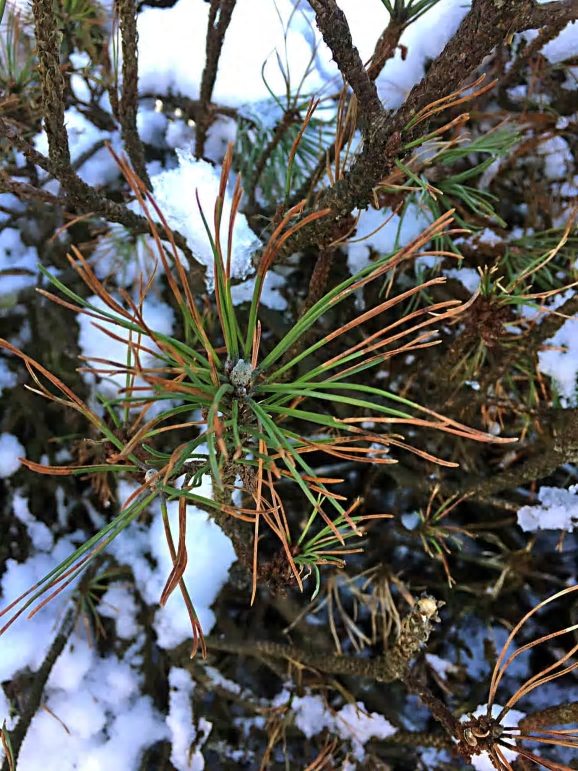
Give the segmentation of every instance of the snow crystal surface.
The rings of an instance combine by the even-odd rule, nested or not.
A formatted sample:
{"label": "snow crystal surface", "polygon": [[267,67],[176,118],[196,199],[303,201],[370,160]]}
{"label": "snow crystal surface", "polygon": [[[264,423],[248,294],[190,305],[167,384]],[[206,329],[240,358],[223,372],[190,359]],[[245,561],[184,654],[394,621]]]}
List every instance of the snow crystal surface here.
{"label": "snow crystal surface", "polygon": [[542,506],[524,506],[518,512],[518,525],[525,531],[534,532],[538,530],[565,530],[571,533],[578,523],[578,485],[573,485],[566,489],[547,487],[541,487],[537,495]]}
{"label": "snow crystal surface", "polygon": [[395,733],[396,729],[382,716],[374,712],[368,714],[363,703],[357,701],[357,705],[347,704],[338,712],[336,719],[336,727],[341,738],[350,740],[352,745],[353,753],[358,760],[362,761],[365,755],[364,744],[372,738],[383,739]]}
{"label": "snow crystal surface", "polygon": [[33,720],[21,750],[19,765],[24,771],[36,769],[41,756],[43,771],[107,771],[114,768],[130,769],[136,768],[145,749],[152,744],[169,736],[167,726],[152,705],[150,697],[139,695],[142,676],[127,662],[113,656],[101,660],[86,641],[76,640],[65,653],[66,664],[51,674],[45,694],[45,702],[49,711],[39,710]]}
{"label": "snow crystal surface", "polygon": [[[209,238],[205,229],[197,201],[197,194],[206,219],[211,227],[213,220],[213,212],[220,185],[220,171],[205,161],[195,159],[190,152],[178,150],[179,168],[160,173],[152,179],[154,195],[170,226],[184,235],[196,259],[207,268],[207,287],[212,292],[214,272],[213,267],[214,258]],[[251,259],[254,252],[261,244],[250,228],[244,215],[237,214],[235,221],[232,244],[231,277],[243,279],[252,271]],[[221,226],[221,244],[226,245],[232,199],[228,193],[224,202]]]}

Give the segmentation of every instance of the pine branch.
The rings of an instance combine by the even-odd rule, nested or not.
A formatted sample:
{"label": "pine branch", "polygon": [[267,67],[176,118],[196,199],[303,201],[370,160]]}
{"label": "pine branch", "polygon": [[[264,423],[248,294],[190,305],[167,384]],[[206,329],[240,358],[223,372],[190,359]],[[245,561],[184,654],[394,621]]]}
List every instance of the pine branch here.
{"label": "pine branch", "polygon": [[426,644],[433,629],[432,621],[440,621],[436,611],[444,603],[439,603],[431,596],[425,596],[415,602],[414,606],[402,622],[398,639],[393,647],[381,656],[373,659],[332,654],[305,649],[297,646],[264,641],[236,642],[210,637],[206,640],[208,649],[227,651],[240,655],[259,656],[275,659],[285,659],[300,667],[307,667],[331,674],[338,674],[369,678],[387,683],[406,678],[410,662],[422,646]]}
{"label": "pine branch", "polygon": [[[308,225],[287,241],[278,259],[285,258],[314,242],[323,247],[330,242],[333,223],[350,213],[356,208],[366,209],[373,197],[373,189],[386,175],[397,158],[403,158],[403,147],[423,134],[427,126],[426,122],[407,130],[408,124],[424,108],[455,91],[481,64],[484,58],[513,33],[575,21],[578,16],[578,0],[562,0],[540,5],[530,0],[474,0],[473,5],[455,34],[432,64],[426,76],[414,86],[403,105],[391,115],[373,105],[370,92],[360,88],[365,84],[359,72],[359,55],[346,57],[339,64],[352,88],[354,80],[365,110],[374,109],[365,136],[364,146],[350,169],[341,180],[320,195],[315,205],[315,210],[330,208],[334,215]],[[311,3],[326,13],[321,15],[320,24],[327,24],[330,19],[338,19],[338,15],[330,16],[328,9],[334,5],[333,0],[315,0]],[[337,24],[337,31],[327,36],[326,43],[336,37],[334,55],[342,56],[339,46],[339,34],[344,35],[342,27]]]}
{"label": "pine branch", "polygon": [[137,128],[138,96],[138,46],[137,15],[136,6],[134,0],[121,0],[118,5],[119,15],[119,22],[122,44],[122,92],[119,107],[119,115],[121,126],[121,134],[129,157],[135,171],[150,191],[152,187],[145,163],[143,146]]}

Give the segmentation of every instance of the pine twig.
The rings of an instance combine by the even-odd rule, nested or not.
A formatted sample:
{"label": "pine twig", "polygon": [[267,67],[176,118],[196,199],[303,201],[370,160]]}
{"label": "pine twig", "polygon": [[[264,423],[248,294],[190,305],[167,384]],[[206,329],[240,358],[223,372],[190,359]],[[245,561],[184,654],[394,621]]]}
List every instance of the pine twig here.
{"label": "pine twig", "polygon": [[387,26],[384,30],[377,42],[367,71],[369,76],[372,81],[376,80],[380,74],[388,60],[394,56],[402,34],[406,27],[404,23],[391,18]]}
{"label": "pine twig", "polygon": [[340,71],[345,80],[351,87],[357,99],[359,114],[365,122],[365,128],[369,130],[370,122],[377,117],[383,117],[385,112],[378,95],[376,86],[366,71],[358,51],[353,43],[348,23],[345,15],[334,0],[308,0],[316,15],[316,22],[325,42],[330,49]]}
{"label": "pine twig", "polygon": [[464,495],[475,497],[482,495],[486,497],[519,487],[529,482],[541,479],[553,473],[561,466],[565,464],[578,462],[578,409],[555,410],[551,417],[557,421],[558,432],[554,442],[549,442],[547,446],[542,443],[536,443],[535,453],[520,465],[482,481],[462,491]]}
{"label": "pine twig", "polygon": [[0,117],[0,133],[10,144],[24,155],[28,161],[34,165],[39,167],[54,177],[55,175],[54,167],[49,158],[35,149],[23,136],[18,130],[14,124]]}
{"label": "pine twig", "polygon": [[248,199],[247,205],[245,209],[246,212],[255,212],[257,208],[256,192],[259,181],[273,153],[280,143],[288,130],[299,118],[298,114],[290,110],[284,112],[283,117],[278,123],[271,138],[260,155],[250,179],[246,186],[246,192]]}
{"label": "pine twig", "polygon": [[[45,202],[58,203],[63,206],[71,206],[80,212],[103,217],[106,221],[119,223],[136,234],[152,232],[146,218],[132,211],[122,204],[114,202],[99,194],[76,175],[73,164],[69,164],[71,172],[79,182],[82,190],[87,191],[87,196],[72,197],[58,174],[57,165],[48,157],[37,151],[18,131],[14,125],[0,117],[0,133],[33,164],[39,167],[61,182],[67,197],[59,197],[56,202],[41,198]],[[176,230],[172,234],[176,245],[191,263],[192,268],[201,276],[201,267],[197,262],[184,237]],[[169,235],[158,222],[156,226],[161,240],[170,241]],[[21,191],[29,198],[33,195],[26,184],[26,189],[14,188],[10,191],[19,196]],[[39,190],[33,197],[45,196],[44,192]],[[94,146],[84,157],[88,157],[94,150]]]}
{"label": "pine twig", "polygon": [[[378,40],[366,71],[373,82],[377,79],[387,61],[393,57],[398,46],[401,35],[406,26],[396,20],[391,19]],[[307,199],[325,173],[328,165],[332,164],[336,156],[336,143],[334,142],[322,156],[310,175],[293,195],[290,200],[289,206],[293,206],[303,199]],[[353,122],[358,123],[358,110],[349,116],[342,132],[346,137],[354,129]]]}
{"label": "pine twig", "polygon": [[150,191],[152,187],[145,163],[143,146],[137,128],[138,96],[138,46],[137,15],[136,6],[134,0],[120,0],[118,5],[119,13],[119,21],[122,44],[122,92],[119,107],[119,115],[121,126],[121,134],[128,155],[135,171]]}
{"label": "pine twig", "polygon": [[65,124],[64,109],[64,79],[60,65],[60,48],[61,36],[52,0],[33,0],[33,9],[38,59],[38,66],[41,82],[43,103],[44,125],[48,140],[49,152],[48,162],[39,163],[43,156],[25,154],[28,158],[39,165],[59,181],[73,206],[84,212],[93,212],[102,216],[110,222],[118,222],[138,232],[149,232],[145,218],[130,211],[126,206],[109,200],[81,179],[72,167],[68,136]]}
{"label": "pine twig", "polygon": [[17,181],[11,178],[4,172],[0,169],[0,193],[11,193],[23,200],[38,201],[44,203],[49,203],[55,205],[62,205],[65,200],[51,193],[24,182]]}
{"label": "pine twig", "polygon": [[426,644],[433,629],[432,621],[440,621],[436,611],[443,604],[428,596],[424,596],[417,601],[408,615],[403,619],[398,639],[393,647],[381,656],[373,659],[339,655],[309,650],[294,646],[265,641],[235,642],[209,636],[206,641],[208,649],[227,651],[241,655],[259,656],[275,659],[285,659],[300,667],[307,667],[331,674],[338,674],[369,678],[387,683],[406,678],[410,662],[422,646]]}
{"label": "pine twig", "polygon": [[204,148],[213,113],[211,103],[212,95],[217,75],[219,61],[226,32],[231,20],[232,14],[236,4],[236,0],[211,0],[206,41],[206,59],[201,81],[200,94],[200,108],[197,121],[196,131],[195,154],[196,158],[203,158]]}

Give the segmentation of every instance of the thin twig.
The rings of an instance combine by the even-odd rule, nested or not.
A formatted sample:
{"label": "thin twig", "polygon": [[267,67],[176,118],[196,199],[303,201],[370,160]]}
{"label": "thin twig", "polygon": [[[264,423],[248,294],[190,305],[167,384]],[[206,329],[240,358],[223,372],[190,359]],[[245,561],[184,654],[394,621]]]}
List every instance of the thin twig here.
{"label": "thin twig", "polygon": [[[33,0],[33,9],[38,58],[38,67],[41,81],[45,130],[48,138],[49,154],[49,163],[39,164],[59,181],[72,204],[84,212],[90,211],[100,215],[111,222],[119,222],[129,228],[142,232],[149,231],[145,219],[133,213],[125,206],[109,200],[99,193],[79,177],[72,167],[68,136],[65,124],[64,101],[64,91],[65,83],[60,64],[60,35],[53,0]],[[42,157],[35,159],[26,154],[34,162],[40,161]]]}
{"label": "thin twig", "polygon": [[261,154],[256,164],[250,179],[246,186],[246,192],[248,199],[247,205],[244,210],[249,213],[254,213],[257,209],[256,193],[258,184],[262,174],[273,153],[280,143],[288,130],[294,123],[301,120],[298,112],[287,110],[283,113],[283,117],[277,124],[271,138]]}
{"label": "thin twig", "polygon": [[382,682],[391,682],[406,678],[410,662],[422,646],[426,644],[433,629],[432,621],[439,621],[437,614],[438,607],[443,604],[426,595],[417,601],[414,606],[401,623],[400,634],[394,646],[380,657],[371,659],[327,653],[305,649],[292,645],[285,645],[268,641],[235,642],[211,637],[206,639],[208,649],[227,651],[241,655],[260,656],[267,658],[288,660],[300,667],[308,667],[332,674],[339,674],[370,678]]}
{"label": "thin twig", "polygon": [[54,168],[49,158],[35,149],[24,137],[18,130],[14,124],[0,117],[0,134],[6,138],[10,144],[24,155],[28,161],[42,169],[53,176],[55,176]]}
{"label": "thin twig", "polygon": [[555,441],[546,445],[542,442],[536,442],[535,453],[519,466],[477,483],[462,491],[464,495],[475,497],[479,494],[486,496],[495,495],[503,491],[517,488],[531,481],[541,479],[553,473],[561,466],[567,463],[578,463],[578,409],[565,409],[552,414],[552,420],[556,419],[558,431]]}
{"label": "thin twig", "polygon": [[26,183],[13,180],[6,174],[0,170],[0,193],[12,193],[22,200],[27,200],[43,202],[61,206],[65,203],[65,199],[59,197],[47,191],[38,188]]}
{"label": "thin twig", "polygon": [[[366,71],[371,80],[375,81],[383,69],[388,60],[393,57],[398,46],[401,35],[406,25],[391,19],[378,40]],[[294,205],[298,202],[309,197],[326,172],[327,166],[332,164],[336,156],[337,139],[320,158],[318,163],[309,176],[291,198],[289,205]],[[348,116],[341,132],[341,136],[349,136],[358,122],[358,110],[351,112],[346,109],[343,113]]]}
{"label": "thin twig", "polygon": [[371,80],[375,81],[383,69],[386,63],[394,56],[402,34],[407,25],[395,19],[391,18],[387,26],[380,37],[377,42],[367,71]]}
{"label": "thin twig", "polygon": [[231,20],[232,14],[236,4],[236,0],[211,0],[206,41],[206,59],[201,81],[200,96],[200,109],[197,120],[195,150],[195,155],[198,159],[203,157],[205,144],[213,113],[211,102],[212,95],[217,75],[219,61],[226,32]]}

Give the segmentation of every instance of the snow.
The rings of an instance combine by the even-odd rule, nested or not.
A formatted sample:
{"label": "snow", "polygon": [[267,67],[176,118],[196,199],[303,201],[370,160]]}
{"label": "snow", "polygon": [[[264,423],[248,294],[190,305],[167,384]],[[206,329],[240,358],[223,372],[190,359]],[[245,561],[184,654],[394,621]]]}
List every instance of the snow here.
{"label": "snow", "polygon": [[407,207],[404,216],[376,210],[372,208],[361,212],[355,237],[347,246],[348,256],[348,268],[353,275],[368,265],[371,247],[379,256],[385,256],[396,248],[405,246],[421,233],[431,222],[431,218],[416,205],[412,204]]}
{"label": "snow", "polygon": [[[27,499],[17,491],[12,499],[12,512],[19,520],[27,526],[28,533],[31,539],[33,547],[41,551],[50,551],[54,542],[54,537],[47,525],[36,520],[29,511]],[[0,441],[0,453],[2,453],[1,440]]]}
{"label": "snow", "polygon": [[138,607],[135,601],[134,594],[125,586],[121,584],[113,584],[104,594],[98,606],[98,613],[104,617],[109,617],[115,620],[116,624],[116,633],[121,639],[130,640],[134,639],[137,635],[139,628],[137,621]]}
{"label": "snow", "polygon": [[[203,630],[207,634],[213,627],[215,620],[214,612],[210,609],[227,577],[229,569],[236,557],[230,540],[204,511],[189,504],[187,508],[187,537],[188,563],[183,578],[189,590]],[[117,537],[108,549],[123,564],[130,566],[136,583],[145,601],[154,607],[158,602],[173,565],[166,540],[162,518],[159,511],[149,526],[134,523]],[[169,649],[191,639],[190,619],[178,588],[164,607],[156,609],[153,624],[157,634],[157,645]],[[178,537],[178,501],[167,503],[169,520],[175,542]],[[138,488],[126,482],[121,482],[119,489],[120,500],[125,500]],[[206,481],[195,493],[210,498],[211,494],[210,482]]]}
{"label": "snow", "polygon": [[[280,275],[270,270],[267,274],[264,281],[260,300],[260,304],[273,310],[284,311],[287,307],[287,301],[281,293],[281,288],[285,286],[285,279]],[[245,281],[232,287],[231,291],[233,303],[237,305],[251,301],[254,292],[255,282],[254,276]]]}
{"label": "snow", "polygon": [[[420,21],[411,25],[402,35],[400,43],[407,47],[407,54],[404,59],[399,48],[394,58],[388,62],[377,80],[378,92],[385,106],[391,109],[400,106],[413,86],[425,76],[425,67],[427,60],[436,58],[454,34],[469,9],[470,3],[462,0],[440,0]],[[359,11],[364,7],[358,3]]]}
{"label": "snow", "polygon": [[11,476],[19,469],[21,465],[18,457],[25,457],[26,453],[24,448],[17,438],[11,434],[3,432],[0,436],[0,478],[6,478]]}
{"label": "snow", "polygon": [[291,705],[294,715],[295,726],[309,739],[333,723],[333,719],[321,697],[317,696],[306,695],[302,697],[294,697]]}
{"label": "snow", "polygon": [[570,58],[574,57],[578,44],[578,30],[575,23],[569,23],[554,40],[547,43],[541,50],[542,55],[546,57],[551,63],[555,64]]}
{"label": "snow", "polygon": [[197,728],[193,723],[193,716],[191,702],[194,684],[190,674],[186,670],[178,668],[172,668],[169,674],[169,683],[171,690],[169,700],[169,714],[167,718],[167,725],[169,729],[172,748],[170,759],[177,771],[201,771],[205,768],[205,764],[201,749],[209,735],[212,727],[211,723],[202,718],[198,722]]}
{"label": "snow", "polygon": [[[0,280],[0,301],[6,302],[9,295],[14,294],[27,287],[35,285],[37,281],[37,267],[38,257],[34,248],[25,246],[22,241],[20,231],[14,228],[6,227],[0,233],[0,271],[5,271]],[[3,201],[3,206],[8,204]],[[3,195],[3,199],[7,196]]]}
{"label": "snow", "polygon": [[354,704],[346,704],[338,713],[336,719],[336,728],[341,738],[351,741],[353,754],[360,761],[364,760],[365,752],[363,745],[372,738],[379,739],[384,739],[394,734],[396,730],[383,716],[374,712],[368,713],[363,703],[358,702]]}
{"label": "snow", "polygon": [[0,395],[4,389],[13,388],[16,384],[18,380],[16,373],[11,371],[6,360],[0,359]]}
{"label": "snow", "polygon": [[[42,766],[49,771],[104,771],[111,768],[136,769],[145,749],[157,741],[169,738],[173,741],[173,763],[177,769],[204,769],[201,747],[212,726],[202,718],[198,724],[197,748],[188,767],[188,751],[195,734],[186,709],[189,692],[183,683],[183,675],[170,675],[171,692],[169,715],[165,718],[154,709],[149,697],[141,695],[142,676],[139,671],[140,660],[137,609],[132,592],[125,585],[111,585],[100,602],[97,612],[116,619],[118,637],[138,641],[124,658],[114,655],[101,659],[88,640],[75,633],[52,669],[43,699],[50,712],[40,710],[33,720],[21,753],[19,767],[24,771],[34,771],[38,766],[38,758],[46,754],[48,759]],[[235,558],[231,543],[203,512],[192,509],[189,522],[189,564],[185,576],[205,632],[210,632],[215,616],[209,609],[227,576],[228,568]],[[109,550],[122,564],[132,566],[138,588],[147,602],[155,607],[172,565],[159,513],[149,527],[134,525],[120,535]],[[62,620],[66,599],[54,600],[31,620],[14,624],[4,640],[0,662],[0,680],[7,681],[22,668],[38,669]],[[13,598],[24,592],[71,552],[74,546],[69,539],[60,539],[53,548],[48,541],[36,544],[39,553],[20,564],[8,559],[1,586],[3,596]],[[178,592],[163,609],[157,611],[154,622],[159,644],[171,648],[191,638],[188,616]],[[16,499],[19,518],[30,527],[36,522],[19,494]],[[169,503],[169,517],[174,528],[177,505]],[[134,488],[124,484],[119,493],[129,495]]]}
{"label": "snow", "polygon": [[162,112],[141,107],[137,115],[137,129],[143,143],[161,147],[169,124],[167,116]]}
{"label": "snow", "polygon": [[49,711],[39,710],[32,721],[20,754],[19,767],[24,771],[33,771],[39,767],[37,759],[42,758],[42,768],[48,771],[106,771],[112,768],[136,768],[145,749],[156,742],[168,738],[168,730],[161,716],[154,708],[150,698],[139,694],[142,677],[130,663],[114,656],[100,660],[86,642],[76,641],[67,651],[65,669],[72,670],[63,678],[53,672],[43,697]]}
{"label": "snow", "polygon": [[[462,0],[440,0],[420,21],[409,26],[401,37],[400,44],[407,48],[404,57],[398,47],[395,56],[386,63],[376,82],[378,93],[386,108],[391,109],[400,106],[411,89],[425,74],[426,60],[435,58],[443,49],[456,30],[469,9],[470,2]],[[381,32],[387,27],[389,16],[381,0],[367,0],[363,4],[356,0],[340,0],[339,5],[347,18],[353,40],[364,62],[370,59]],[[317,59],[318,67],[330,78],[337,82],[337,69],[331,58],[331,53],[324,43],[320,47]]]}
{"label": "snow", "polygon": [[[306,74],[313,54],[308,25],[303,22],[301,11],[295,12],[290,0],[277,0],[275,4],[265,0],[240,0],[237,4],[224,40],[213,97],[213,102],[235,106],[266,98],[271,95],[266,85],[276,94],[285,94],[286,84],[275,53],[284,61],[286,56],[290,63],[289,75],[295,88]],[[139,70],[139,86],[141,93],[166,93],[170,90],[193,99],[198,99],[205,57],[205,43],[208,13],[208,4],[201,0],[180,0],[173,8],[164,10],[147,8],[139,15],[138,26],[140,45]],[[324,83],[319,74],[314,71],[305,80],[303,87],[305,93],[317,91]],[[290,32],[285,41],[284,30],[291,20]],[[263,76],[261,69],[266,61]]]}
{"label": "snow", "polygon": [[[196,198],[197,191],[204,216],[211,227],[213,220],[214,203],[218,194],[220,181],[220,170],[203,160],[196,161],[189,151],[176,150],[179,163],[179,168],[160,173],[151,180],[155,198],[172,228],[180,231],[185,237],[197,261],[207,268],[207,288],[212,292],[214,281],[214,256],[203,222]],[[245,279],[252,270],[252,256],[261,243],[251,230],[244,215],[238,214],[235,220],[232,245],[231,274],[233,278]],[[226,245],[232,199],[228,193],[224,201],[221,228],[221,243]]]}
{"label": "snow", "polygon": [[461,282],[465,288],[473,294],[479,286],[481,278],[479,273],[472,268],[464,268],[455,268],[444,270],[444,275],[457,280]]}
{"label": "snow", "polygon": [[553,337],[546,341],[543,348],[538,355],[538,369],[544,374],[551,376],[558,392],[563,406],[570,406],[576,404],[576,395],[578,372],[578,319],[569,319],[561,326]]}
{"label": "snow", "polygon": [[[38,669],[54,636],[55,623],[63,609],[63,600],[55,598],[48,609],[40,611],[30,620],[19,619],[7,632],[2,640],[2,655],[0,659],[0,683],[9,680],[20,670],[29,667],[33,672]],[[6,560],[5,571],[0,582],[1,596],[6,600],[14,600],[28,590],[46,575],[60,561],[66,558],[75,548],[73,542],[68,538],[63,538],[48,552],[38,551],[24,563],[18,563],[12,559]]]}
{"label": "snow", "polygon": [[538,494],[538,499],[542,506],[525,506],[518,510],[518,525],[526,532],[534,532],[540,530],[564,530],[570,532],[578,525],[578,485],[573,485],[566,489],[547,487],[540,487]]}
{"label": "snow", "polygon": [[574,164],[572,153],[568,144],[562,137],[554,136],[539,144],[536,149],[538,155],[544,156],[544,170],[545,176],[549,179],[565,179]]}
{"label": "snow", "polygon": [[273,701],[273,706],[279,706],[290,703],[296,727],[309,739],[326,728],[332,733],[338,735],[341,739],[350,743],[354,757],[359,761],[363,761],[365,754],[364,744],[372,738],[383,739],[395,733],[396,729],[381,715],[375,712],[369,713],[362,702],[346,704],[337,711],[331,711],[320,696],[312,695],[308,692],[302,697],[296,696],[292,698],[289,690],[283,689]]}

